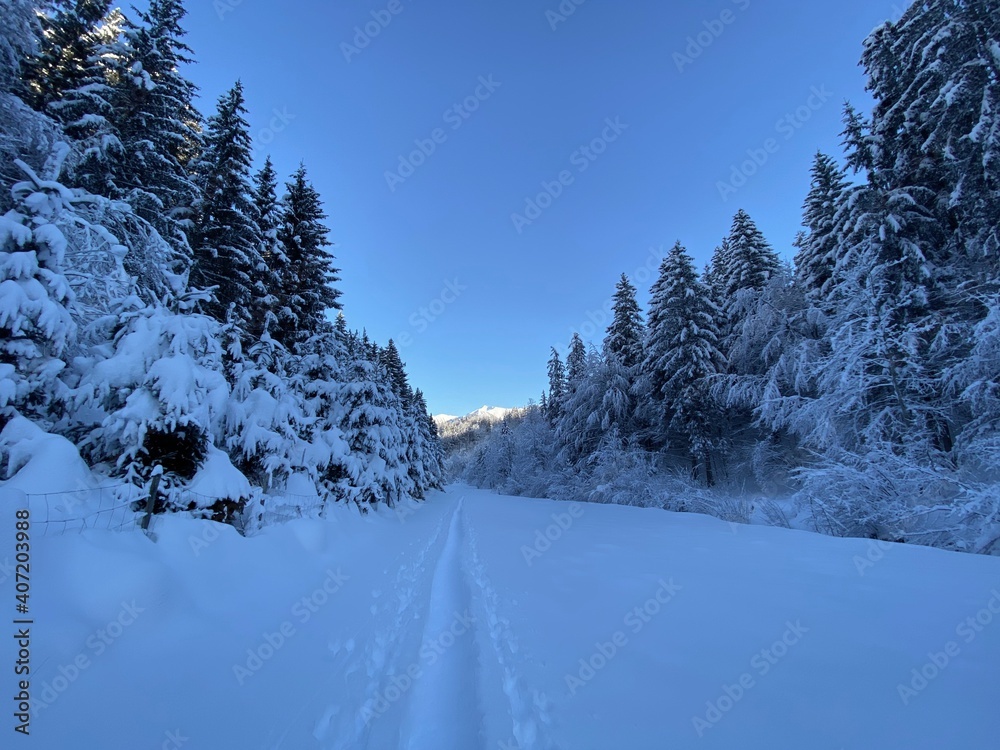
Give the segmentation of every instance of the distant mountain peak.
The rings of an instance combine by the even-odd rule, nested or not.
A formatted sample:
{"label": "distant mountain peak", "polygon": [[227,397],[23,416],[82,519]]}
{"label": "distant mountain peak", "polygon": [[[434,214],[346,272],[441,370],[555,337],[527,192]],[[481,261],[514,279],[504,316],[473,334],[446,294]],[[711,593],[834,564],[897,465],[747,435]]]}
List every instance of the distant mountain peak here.
{"label": "distant mountain peak", "polygon": [[492,422],[497,422],[501,421],[508,415],[518,410],[517,409],[484,405],[478,409],[462,417],[444,414],[434,415],[433,418],[436,424],[441,425],[451,422],[466,421],[475,421],[485,419]]}

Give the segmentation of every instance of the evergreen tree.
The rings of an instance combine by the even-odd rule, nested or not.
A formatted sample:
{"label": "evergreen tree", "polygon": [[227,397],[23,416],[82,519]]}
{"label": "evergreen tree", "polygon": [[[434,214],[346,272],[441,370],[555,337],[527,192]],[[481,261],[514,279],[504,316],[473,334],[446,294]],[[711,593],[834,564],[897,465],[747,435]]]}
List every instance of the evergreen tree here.
{"label": "evergreen tree", "polygon": [[[722,350],[730,363],[730,369],[737,375],[762,374],[764,363],[737,359],[732,356],[732,350],[759,296],[771,279],[777,275],[781,267],[778,257],[747,213],[741,208],[734,217],[730,233],[713,258],[711,268],[712,297],[721,304],[720,313],[716,315],[716,324],[722,343]],[[741,369],[735,366],[741,361],[747,363],[747,369]]]}
{"label": "evergreen tree", "polygon": [[561,416],[566,393],[566,371],[557,351],[553,346],[548,365],[548,375],[549,385],[547,406],[549,419],[554,424]]}
{"label": "evergreen tree", "polygon": [[831,282],[836,261],[836,250],[838,239],[836,218],[843,204],[848,184],[843,172],[832,158],[822,153],[817,153],[812,169],[812,180],[810,190],[805,202],[803,222],[808,231],[800,235],[795,244],[798,250],[795,260],[797,282],[812,299],[820,299],[824,290]]}
{"label": "evergreen tree", "polygon": [[394,392],[404,406],[408,406],[413,402],[414,394],[405,371],[405,367],[394,341],[390,339],[385,349],[381,350],[379,359],[382,366],[386,368],[391,386]]}
{"label": "evergreen tree", "polygon": [[179,73],[181,66],[191,62],[189,47],[184,43],[181,23],[186,13],[180,0],[151,0],[148,11],[140,14],[142,25],[127,25],[124,36],[123,72],[114,83],[112,95],[113,131],[121,145],[122,157],[110,162],[112,197],[127,199],[142,218],[150,222],[183,257],[191,258],[187,232],[191,227],[191,212],[198,198],[198,191],[186,168],[201,150],[200,117],[193,103],[197,87]]}
{"label": "evergreen tree", "polygon": [[125,65],[129,55],[127,46],[123,41],[124,30],[128,25],[124,15],[117,9],[110,12],[89,35],[87,56],[81,60],[81,69],[74,86],[65,90],[47,106],[47,111],[62,123],[64,132],[71,140],[72,149],[64,168],[64,174],[77,185],[97,195],[109,196],[115,194],[114,175],[114,162],[123,158],[123,147],[114,124],[117,116],[114,110],[114,82],[130,74]]}
{"label": "evergreen tree", "polygon": [[112,0],[53,0],[49,3],[50,11],[39,15],[41,31],[39,52],[23,62],[21,77],[21,93],[24,100],[37,111],[49,111],[50,105],[60,101],[68,92],[80,89],[89,77],[88,63],[98,54],[98,47],[102,41],[99,26],[108,14]]}
{"label": "evergreen tree", "polygon": [[[336,389],[338,423],[347,451],[342,455],[334,458],[324,474],[324,483],[336,498],[352,502],[363,508],[383,504],[392,507],[405,497],[407,488],[412,486],[406,459],[406,445],[404,439],[400,401],[380,374],[378,362],[358,356],[351,359]],[[322,387],[327,381],[323,377],[313,381]]]}
{"label": "evergreen tree", "polygon": [[417,423],[419,440],[421,447],[421,462],[423,466],[423,473],[426,483],[424,489],[442,489],[444,480],[444,451],[439,436],[437,426],[428,408],[424,393],[418,388],[414,393],[412,412]]}
{"label": "evergreen tree", "polygon": [[728,236],[715,249],[712,256],[703,273],[702,280],[709,298],[715,309],[715,315],[714,324],[719,336],[720,345],[724,351],[733,330],[733,323],[726,311],[727,305],[727,299],[724,287],[725,269],[730,261]]}
{"label": "evergreen tree", "polygon": [[579,466],[596,450],[602,436],[600,409],[604,393],[602,389],[604,384],[599,376],[604,366],[600,356],[596,351],[592,350],[587,353],[584,374],[571,390],[563,408],[563,415],[556,426],[556,436],[559,447],[558,455],[561,463],[570,466]]}
{"label": "evergreen tree", "polygon": [[190,501],[183,497],[183,485],[192,479],[222,433],[222,425],[229,393],[222,366],[221,327],[212,319],[192,313],[193,302],[186,300],[174,311],[158,305],[144,305],[134,296],[121,302],[112,350],[83,375],[76,397],[81,405],[107,416],[91,430],[84,443],[93,462],[110,465],[110,473],[138,487],[146,486],[156,466],[162,466],[165,479],[162,488],[174,507],[187,507]]}
{"label": "evergreen tree", "polygon": [[225,421],[225,446],[229,451],[235,466],[256,486],[262,487],[266,492],[284,485],[295,471],[302,471],[301,459],[307,447],[299,438],[305,420],[300,400],[290,385],[291,375],[288,369],[292,362],[286,352],[265,331],[259,340],[250,347],[246,356],[237,362],[230,380],[233,384],[232,393],[227,405]]}
{"label": "evergreen tree", "polygon": [[640,427],[637,397],[641,384],[640,364],[643,357],[643,340],[645,336],[645,328],[636,298],[636,290],[624,273],[617,284],[613,302],[613,319],[604,341],[604,360],[598,370],[599,376],[603,378],[603,394],[599,417],[601,429],[606,435],[615,425],[622,440],[628,442]]}
{"label": "evergreen tree", "polygon": [[646,365],[655,384],[660,384],[658,395],[664,406],[661,425],[665,428],[661,441],[665,444],[677,441],[690,457],[693,470],[703,472],[707,484],[713,484],[712,450],[718,436],[719,415],[717,406],[710,392],[713,377],[724,371],[725,360],[719,349],[718,334],[714,327],[715,311],[707,290],[699,279],[691,259],[681,244],[677,243],[662,263],[651,306]]}
{"label": "evergreen tree", "polygon": [[727,300],[734,298],[739,292],[746,290],[760,291],[771,277],[778,271],[780,264],[778,257],[748,214],[741,208],[734,217],[729,237],[723,247],[719,270],[713,269],[713,276],[719,284]]}
{"label": "evergreen tree", "polygon": [[866,40],[863,61],[875,101],[870,132],[872,169],[896,189],[904,189],[918,211],[943,229],[949,237],[928,247],[927,262],[934,265],[936,281],[948,283],[949,271],[995,275],[1000,263],[996,260],[1000,243],[993,219],[1000,208],[1000,189],[997,185],[1000,153],[1000,71],[996,50],[1000,42],[997,0],[938,0],[911,5],[897,22],[884,24]]}
{"label": "evergreen tree", "polygon": [[574,333],[571,342],[569,352],[566,359],[566,370],[567,390],[572,390],[580,383],[586,373],[586,348],[581,337],[578,333]]}
{"label": "evergreen tree", "polygon": [[253,189],[251,183],[251,144],[241,82],[220,98],[217,113],[209,119],[204,139],[205,149],[197,165],[197,180],[201,196],[197,209],[197,222],[193,237],[194,264],[191,273],[191,283],[196,288],[216,287],[212,300],[206,307],[206,312],[220,322],[225,321],[232,307],[235,312],[235,324],[248,342],[259,338],[266,317],[268,292],[260,277],[265,264],[260,254],[262,242],[253,214]]}
{"label": "evergreen tree", "polygon": [[5,21],[0,27],[0,91],[6,92],[13,91],[22,78],[24,65],[37,54],[40,46],[41,26],[35,3],[30,0],[0,0],[0,13]]}
{"label": "evergreen tree", "polygon": [[617,358],[627,368],[632,368],[642,360],[642,344],[644,329],[641,312],[636,299],[636,290],[624,273],[617,285],[613,300],[613,322],[608,328],[604,344],[607,353]]}
{"label": "evergreen tree", "polygon": [[[643,421],[647,426],[644,442],[652,449],[661,449],[666,445],[667,437],[664,426],[670,421],[664,410],[664,389],[668,375],[661,366],[669,354],[670,339],[662,333],[670,322],[667,317],[667,296],[670,290],[672,266],[669,253],[660,263],[658,275],[651,288],[643,360],[640,365],[640,376],[636,384],[636,394],[643,417]],[[679,241],[675,248],[680,246]]]}
{"label": "evergreen tree", "polygon": [[36,4],[27,0],[0,0],[0,67],[0,182],[4,187],[0,192],[0,215],[13,207],[9,186],[23,179],[23,173],[14,161],[19,159],[50,176],[43,166],[52,155],[53,146],[61,139],[61,134],[53,121],[29,108],[15,93],[19,85],[22,62],[38,51],[40,31]]}
{"label": "evergreen tree", "polygon": [[[277,194],[278,178],[269,155],[262,168],[254,175],[253,204],[253,216],[257,229],[256,233],[260,243],[257,253],[262,261],[256,284],[263,286],[267,293],[263,301],[266,307],[258,324],[260,331],[272,332],[277,324],[277,310],[278,294],[281,288],[280,269],[287,267],[287,260],[284,256],[282,246],[278,239],[278,233],[281,221],[281,207]],[[346,322],[340,313],[337,320],[342,344],[346,341]]]}
{"label": "evergreen tree", "polygon": [[638,430],[635,390],[636,375],[635,368],[629,367],[617,356],[610,354],[604,356],[596,372],[596,377],[601,398],[596,417],[603,438],[613,431],[620,440],[623,447],[631,441]]}
{"label": "evergreen tree", "polygon": [[288,192],[282,202],[281,222],[277,236],[281,246],[282,265],[279,269],[281,287],[278,294],[278,340],[291,350],[314,334],[325,330],[328,326],[325,316],[330,309],[340,309],[339,291],[332,285],[339,280],[332,256],[326,249],[331,244],[327,238],[330,230],[322,223],[326,218],[318,193],[307,179],[305,167],[301,165],[288,185]]}
{"label": "evergreen tree", "polygon": [[73,213],[72,194],[60,184],[43,181],[22,163],[26,179],[11,188],[16,207],[0,218],[0,421],[6,423],[15,409],[25,416],[44,423],[57,420],[67,393],[58,378],[65,366],[64,353],[75,337],[76,325],[71,315],[75,299],[63,269],[68,240],[57,225],[67,213]]}

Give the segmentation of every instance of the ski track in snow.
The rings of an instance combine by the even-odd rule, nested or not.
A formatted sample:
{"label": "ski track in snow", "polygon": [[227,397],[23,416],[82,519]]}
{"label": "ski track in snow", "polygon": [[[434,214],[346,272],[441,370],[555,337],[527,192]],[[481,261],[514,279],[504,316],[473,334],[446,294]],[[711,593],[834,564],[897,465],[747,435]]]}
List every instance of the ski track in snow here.
{"label": "ski track in snow", "polygon": [[507,738],[499,738],[500,747],[516,750],[553,750],[556,746],[550,736],[551,723],[548,699],[543,693],[530,689],[517,665],[526,659],[509,620],[501,614],[500,598],[479,555],[478,537],[472,525],[467,525],[465,535],[468,541],[466,551],[468,568],[478,594],[475,604],[477,624],[486,625],[485,632],[493,649],[493,655],[501,671],[502,689],[508,703],[510,712],[508,719],[514,743]]}
{"label": "ski track in snow", "polygon": [[401,747],[407,750],[435,750],[482,747],[482,715],[477,692],[479,677],[479,663],[475,640],[474,623],[470,621],[470,591],[461,567],[462,517],[462,499],[452,513],[445,546],[436,566],[431,588],[429,609],[420,650],[420,674],[408,694],[401,736]]}
{"label": "ski track in snow", "polygon": [[[313,734],[325,750],[368,748],[410,750],[470,750],[497,746],[528,750],[552,750],[548,698],[529,688],[518,666],[525,658],[509,620],[502,615],[501,600],[480,557],[476,533],[460,499],[436,527],[429,542],[396,575],[391,593],[374,612],[373,631],[364,651],[352,657],[353,647],[341,648],[337,668],[345,681],[360,671],[368,678],[355,705],[331,704],[317,722]],[[485,695],[495,695],[508,710],[506,715],[484,715]],[[414,652],[412,635],[423,622],[418,650]],[[430,558],[438,549],[440,554],[431,569]],[[416,679],[406,679],[412,670],[420,670]],[[489,733],[502,735],[487,740]]]}
{"label": "ski track in snow", "polygon": [[404,636],[419,620],[422,615],[423,604],[419,596],[423,588],[420,584],[426,578],[427,558],[436,547],[449,522],[447,515],[437,527],[430,541],[420,551],[414,561],[401,567],[393,583],[391,595],[384,598],[384,603],[375,611],[374,624],[375,629],[363,653],[348,663],[343,672],[344,681],[356,672],[364,670],[368,678],[364,693],[357,706],[345,713],[341,704],[331,704],[317,723],[314,734],[327,750],[353,750],[367,746],[372,725],[378,718],[367,720],[363,709],[374,703],[383,692],[403,656]]}

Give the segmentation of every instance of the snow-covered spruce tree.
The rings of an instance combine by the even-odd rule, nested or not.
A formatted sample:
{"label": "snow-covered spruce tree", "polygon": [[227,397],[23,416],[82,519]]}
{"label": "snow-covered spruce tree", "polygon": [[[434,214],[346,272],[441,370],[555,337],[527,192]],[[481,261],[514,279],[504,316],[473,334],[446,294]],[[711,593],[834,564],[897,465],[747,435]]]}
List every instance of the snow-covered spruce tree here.
{"label": "snow-covered spruce tree", "polygon": [[[257,252],[262,262],[255,281],[268,291],[263,301],[266,305],[260,321],[256,321],[260,331],[273,332],[277,323],[277,294],[281,287],[279,271],[287,265],[287,260],[283,255],[282,245],[277,238],[281,220],[281,209],[277,194],[278,178],[269,155],[263,166],[253,177],[253,216],[257,229],[257,234],[260,244]],[[343,329],[338,335],[343,343],[346,324],[341,316],[337,319]]]}
{"label": "snow-covered spruce tree", "polygon": [[608,328],[604,344],[607,353],[616,357],[625,368],[632,368],[642,360],[642,347],[644,328],[641,311],[636,300],[636,290],[624,273],[617,284],[613,300],[613,320]]}
{"label": "snow-covered spruce tree", "polygon": [[277,234],[281,249],[279,272],[280,286],[277,296],[278,320],[274,337],[291,351],[315,333],[326,330],[329,325],[325,317],[328,310],[340,309],[339,292],[333,285],[339,280],[332,256],[327,250],[331,243],[327,238],[329,230],[323,223],[326,218],[318,192],[309,182],[303,164],[295,173],[287,186],[288,191],[282,200],[281,219]]}
{"label": "snow-covered spruce tree", "polygon": [[389,383],[388,374],[378,361],[378,354],[373,359],[367,356],[365,343],[355,337],[346,354],[346,363],[335,390],[334,412],[335,426],[340,430],[345,449],[331,461],[321,480],[331,496],[339,500],[353,502],[363,509],[380,504],[391,507],[407,496],[412,485],[405,459],[406,446],[400,420],[402,416],[401,404]]}
{"label": "snow-covered spruce tree", "polygon": [[718,332],[721,350],[725,353],[726,345],[730,337],[733,327],[726,311],[727,307],[727,299],[723,284],[725,263],[728,263],[729,255],[728,237],[725,237],[714,250],[710,260],[706,265],[702,275],[702,280],[711,301],[715,307],[715,327]]}
{"label": "snow-covered spruce tree", "polygon": [[[781,264],[776,254],[747,213],[741,208],[734,217],[730,232],[713,256],[710,267],[711,297],[720,307],[716,317],[716,327],[720,337],[720,349],[727,360],[729,373],[738,377],[762,377],[768,367],[764,361],[754,356],[737,357],[736,346],[745,333],[753,311],[758,307],[763,290],[781,269]],[[753,427],[753,410],[758,404],[735,402],[723,385],[717,396],[732,405],[725,413],[725,432],[733,438],[733,443],[751,447],[760,437]]]}
{"label": "snow-covered spruce tree", "polygon": [[344,419],[341,386],[346,376],[342,362],[341,343],[331,332],[320,332],[299,346],[298,353],[290,357],[291,380],[289,388],[301,402],[302,415],[295,425],[302,451],[293,458],[291,469],[311,481],[322,498],[330,503],[348,499],[347,494],[338,489],[337,484],[343,475],[341,468],[350,450],[341,423]]}
{"label": "snow-covered spruce tree", "polygon": [[635,506],[647,506],[653,503],[652,480],[655,470],[651,456],[641,450],[630,440],[621,436],[617,427],[613,427],[602,439],[596,450],[589,458],[586,477],[587,497],[590,502],[608,503]]}
{"label": "snow-covered spruce tree", "polygon": [[14,93],[18,86],[22,62],[38,50],[40,31],[38,17],[33,3],[28,0],[0,0],[0,66],[0,185],[6,186],[0,193],[0,215],[13,207],[12,197],[7,188],[25,177],[14,161],[20,159],[37,171],[47,175],[43,168],[61,134],[53,121],[31,109]]}
{"label": "snow-covered spruce tree", "polygon": [[505,418],[500,425],[491,430],[486,438],[475,449],[464,478],[477,486],[484,487],[502,492],[506,488],[514,473],[514,440],[512,427],[509,420]]}
{"label": "snow-covered spruce tree", "polygon": [[41,29],[35,3],[30,0],[0,0],[0,14],[4,19],[4,23],[0,29],[0,90],[7,92],[12,90],[19,82],[24,64],[36,54],[40,44]]}
{"label": "snow-covered spruce tree", "polygon": [[592,349],[587,352],[582,372],[574,383],[565,401],[562,417],[556,425],[556,434],[559,464],[573,468],[585,461],[596,449],[602,435],[600,409],[605,393],[601,390],[605,382],[598,375],[603,369],[602,357],[596,350]]}
{"label": "snow-covered spruce tree", "polygon": [[436,424],[428,408],[425,396],[421,390],[417,389],[414,394],[412,410],[413,418],[417,421],[419,438],[421,449],[421,459],[424,469],[424,475],[427,482],[425,489],[442,489],[444,480],[444,453]]}
{"label": "snow-covered spruce tree", "polygon": [[996,50],[1000,42],[999,4],[994,0],[936,0],[910,6],[897,22],[884,24],[866,40],[863,61],[876,104],[872,113],[872,167],[887,178],[895,189],[906,189],[917,206],[949,231],[950,240],[935,248],[927,258],[944,284],[951,273],[997,276],[1000,241],[994,221],[1000,207],[1000,71]]}
{"label": "snow-covered spruce tree", "polygon": [[414,394],[405,370],[405,366],[394,341],[390,339],[386,347],[379,352],[379,362],[385,369],[388,375],[391,387],[396,395],[405,406],[412,402]]}
{"label": "snow-covered spruce tree", "polygon": [[[163,509],[190,509],[213,506],[209,498],[192,499],[181,490],[195,475],[222,431],[221,426],[230,392],[222,371],[222,332],[217,321],[192,311],[197,299],[183,298],[176,301],[174,309],[155,304],[147,305],[134,296],[121,301],[112,352],[85,372],[76,391],[77,404],[105,415],[98,426],[92,428],[83,445],[93,464],[101,464],[109,473],[141,488],[147,484],[155,467],[161,466],[165,474],[161,487],[167,501]],[[214,509],[219,519],[230,519],[237,507],[220,505]]]}
{"label": "snow-covered spruce tree", "polygon": [[[660,264],[657,278],[652,285],[643,350],[644,354],[634,388],[634,394],[637,400],[637,408],[643,428],[640,437],[644,446],[650,450],[657,451],[666,447],[668,439],[665,428],[670,419],[665,417],[664,391],[665,374],[658,365],[667,355],[667,341],[660,333],[666,323],[664,302],[669,278],[668,258],[664,257]],[[713,321],[714,328],[718,321]]]}
{"label": "snow-covered spruce tree", "polygon": [[752,473],[759,486],[770,491],[787,488],[791,480],[790,473],[804,460],[798,440],[790,434],[784,418],[788,410],[796,410],[803,399],[816,398],[819,389],[812,374],[812,363],[830,351],[827,339],[827,318],[820,309],[811,305],[801,287],[794,283],[791,269],[784,265],[759,293],[749,299],[741,326],[731,337],[729,374],[719,379],[713,391],[723,402],[725,410],[719,421],[725,424],[727,433],[738,439],[737,424],[743,431],[742,447],[749,452],[733,453],[732,458],[742,463],[737,469],[742,474]]}
{"label": "snow-covered spruce tree", "polygon": [[566,372],[565,367],[556,349],[553,346],[548,363],[548,379],[549,383],[546,414],[554,426],[562,416],[564,403],[566,396]]}
{"label": "snow-covered spruce tree", "polygon": [[691,259],[681,244],[677,243],[662,263],[650,307],[645,367],[651,382],[659,386],[654,395],[662,406],[657,434],[660,444],[675,447],[689,456],[692,472],[712,486],[714,454],[720,443],[719,425],[720,407],[711,393],[712,379],[725,370],[725,358],[719,350],[718,333],[715,329],[715,311],[707,290],[700,281]]}
{"label": "snow-covered spruce tree", "polygon": [[831,354],[817,365],[823,393],[820,403],[810,402],[797,414],[812,440],[834,446],[838,454],[821,470],[810,471],[806,490],[814,497],[828,496],[832,480],[851,487],[853,503],[829,513],[856,533],[919,539],[933,531],[913,522],[913,505],[950,502],[958,514],[967,501],[980,520],[988,515],[970,496],[968,470],[979,462],[962,451],[965,424],[983,437],[967,403],[954,394],[971,392],[949,374],[962,372],[978,384],[977,369],[962,367],[990,315],[989,301],[997,279],[997,238],[993,218],[997,213],[997,3],[980,0],[967,3],[944,0],[911,5],[898,22],[881,26],[866,41],[863,61],[876,102],[870,122],[847,110],[848,164],[866,173],[868,183],[852,190],[842,221],[841,248],[835,272],[837,311],[832,322]]}
{"label": "snow-covered spruce tree", "polygon": [[[257,342],[237,358],[230,356],[232,392],[226,408],[225,429],[225,445],[238,469],[255,485],[267,491],[284,486],[293,472],[303,470],[302,461],[305,446],[299,437],[305,420],[300,399],[290,386],[290,355],[265,331]],[[239,346],[238,332],[233,345]]]}
{"label": "snow-covered spruce tree", "polygon": [[817,153],[812,169],[812,179],[809,193],[805,201],[803,223],[808,231],[798,237],[795,244],[798,249],[795,259],[796,282],[814,302],[820,302],[833,276],[833,270],[836,264],[837,228],[836,217],[843,204],[848,184],[844,172],[832,158],[822,153]]}
{"label": "snow-covered spruce tree", "polygon": [[803,469],[803,498],[809,503],[814,520],[825,530],[895,540],[907,539],[915,530],[910,518],[926,489],[919,489],[919,468],[948,465],[951,439],[950,408],[939,400],[933,363],[934,342],[944,330],[931,264],[943,238],[940,226],[920,204],[921,189],[893,185],[893,168],[880,169],[881,145],[873,127],[849,108],[846,115],[849,164],[867,171],[867,183],[850,189],[838,217],[837,263],[830,284],[829,346],[816,357],[799,359],[798,378],[815,390],[815,394],[796,393],[782,408],[787,427],[823,459]]}
{"label": "snow-covered spruce tree", "polygon": [[72,147],[63,167],[64,179],[96,195],[111,196],[117,193],[114,182],[115,162],[123,157],[123,146],[115,126],[114,95],[113,83],[130,74],[126,66],[129,51],[124,41],[124,31],[128,24],[121,10],[112,10],[89,34],[88,52],[74,86],[61,93],[59,98],[49,103],[46,110],[62,124],[63,130]]}
{"label": "snow-covered spruce tree", "polygon": [[79,89],[88,77],[88,61],[95,56],[101,40],[99,26],[110,10],[111,0],[50,0],[45,11],[39,14],[41,30],[39,51],[24,61],[21,74],[21,93],[24,100],[37,111],[46,112],[51,104],[60,100],[70,91]]}
{"label": "snow-covered spruce tree", "polygon": [[506,493],[531,497],[552,497],[556,475],[553,471],[555,441],[552,426],[539,407],[529,407],[518,417],[512,420],[510,443],[511,448],[512,468],[510,475],[503,489]]}
{"label": "snow-covered spruce tree", "polygon": [[600,403],[594,416],[603,437],[614,429],[624,443],[631,443],[633,437],[639,429],[635,397],[636,367],[628,367],[614,354],[606,354],[601,360],[596,371],[597,386],[601,395]]}
{"label": "snow-covered spruce tree", "polygon": [[970,354],[946,373],[949,392],[961,400],[973,416],[957,436],[956,449],[963,470],[963,502],[956,504],[951,516],[966,533],[959,541],[961,548],[976,552],[993,553],[1000,551],[1000,431],[1000,311],[1000,294],[990,301],[988,315],[974,327],[972,334],[972,348]]}
{"label": "snow-covered spruce tree", "polygon": [[262,242],[254,217],[253,188],[251,181],[251,141],[244,103],[242,83],[237,82],[232,89],[220,97],[216,114],[209,118],[204,136],[204,151],[194,167],[201,196],[196,206],[196,220],[191,243],[194,257],[190,283],[196,288],[215,288],[211,302],[206,305],[206,313],[220,322],[225,321],[231,307],[235,309],[235,323],[242,332],[246,343],[256,340],[263,331],[261,324],[266,320],[268,291],[260,278],[264,263],[260,253]]}
{"label": "snow-covered spruce tree", "polygon": [[951,454],[962,425],[974,417],[968,411],[956,411],[941,376],[968,356],[974,328],[990,315],[990,301],[1000,285],[1000,241],[995,220],[1000,211],[1000,67],[996,51],[1000,45],[999,7],[995,0],[941,1],[912,5],[898,22],[881,27],[867,40],[863,60],[876,101],[870,128],[870,179],[895,196],[909,216],[905,238],[917,246],[928,274],[926,307],[918,324],[925,349],[925,376],[933,385],[929,392],[934,449]]}
{"label": "snow-covered spruce tree", "polygon": [[[945,300],[949,293],[931,271],[936,264],[931,260],[945,239],[941,226],[921,208],[910,187],[893,185],[891,172],[880,171],[877,166],[868,174],[868,183],[858,188],[845,210],[852,230],[844,236],[845,249],[840,252],[841,264],[832,297],[838,308],[831,325],[835,357],[841,348],[847,347],[860,377],[856,384],[862,386],[863,399],[859,402],[845,393],[843,397],[868,408],[853,412],[858,421],[852,424],[851,431],[863,439],[914,445],[923,437],[942,428],[941,440],[950,443],[947,424],[937,425],[932,393],[937,375],[929,368],[935,343],[946,344],[938,335],[947,335]],[[868,148],[868,143],[858,143],[856,149]]]}
{"label": "snow-covered spruce tree", "polygon": [[111,132],[121,145],[121,157],[107,162],[112,171],[108,182],[113,188],[109,196],[126,199],[141,217],[148,221],[183,257],[191,257],[187,233],[191,227],[191,213],[200,193],[188,172],[188,166],[201,150],[201,117],[193,103],[197,87],[180,73],[180,67],[190,62],[191,49],[183,42],[184,32],[181,23],[186,13],[180,0],[151,0],[148,10],[140,14],[141,25],[125,24],[121,54],[124,73],[113,80]]}
{"label": "snow-covered spruce tree", "polygon": [[713,280],[723,292],[727,301],[734,300],[740,292],[747,290],[759,291],[781,266],[778,257],[748,214],[742,208],[735,214],[727,241],[722,245],[718,264],[713,264]]}
{"label": "snow-covered spruce tree", "polygon": [[581,382],[586,373],[586,358],[587,354],[585,345],[579,333],[574,333],[572,337],[568,353],[566,359],[566,378],[567,394],[575,388],[576,384]]}
{"label": "snow-covered spruce tree", "polygon": [[409,482],[406,491],[413,498],[419,500],[425,499],[426,491],[432,485],[432,480],[428,474],[429,465],[428,454],[429,446],[424,422],[412,400],[406,404],[400,403],[401,408],[400,421],[404,451],[404,461],[406,465]]}
{"label": "snow-covered spruce tree", "polygon": [[645,328],[640,308],[636,300],[636,290],[624,273],[617,285],[613,300],[613,318],[603,342],[604,354],[602,366],[598,370],[605,386],[600,412],[602,430],[606,432],[616,425],[622,438],[628,440],[639,427],[635,396],[636,384],[639,377],[639,366],[643,357],[643,343]]}
{"label": "snow-covered spruce tree", "polygon": [[428,474],[429,450],[428,436],[424,422],[426,414],[426,404],[422,407],[418,406],[403,363],[394,341],[390,339],[386,347],[379,352],[379,363],[386,373],[387,381],[397,399],[400,412],[398,419],[400,426],[405,461],[410,481],[407,492],[416,499],[423,499],[426,490],[432,486],[433,480]]}
{"label": "snow-covered spruce tree", "polygon": [[[70,191],[51,179],[39,178],[32,172],[28,182],[38,181],[51,195],[60,195],[61,207],[49,214],[52,226],[65,237],[64,270],[74,296],[73,317],[78,329],[76,344],[69,353],[73,357],[80,355],[87,357],[89,347],[99,345],[110,340],[118,303],[136,292],[136,279],[128,273],[129,256],[145,258],[148,266],[144,279],[146,292],[152,287],[161,298],[172,300],[184,295],[184,277],[170,273],[171,249],[150,226],[136,215],[127,203],[114,201],[79,190]],[[60,157],[67,155],[66,148],[58,149],[45,166],[52,175],[60,172]]]}
{"label": "snow-covered spruce tree", "polygon": [[0,420],[5,424],[16,411],[48,427],[59,419],[67,393],[59,377],[65,367],[64,352],[76,335],[76,326],[71,314],[74,298],[65,273],[64,262],[67,240],[57,225],[72,208],[70,191],[57,183],[41,180],[25,163],[19,162],[25,178],[11,189],[15,208],[0,217]]}

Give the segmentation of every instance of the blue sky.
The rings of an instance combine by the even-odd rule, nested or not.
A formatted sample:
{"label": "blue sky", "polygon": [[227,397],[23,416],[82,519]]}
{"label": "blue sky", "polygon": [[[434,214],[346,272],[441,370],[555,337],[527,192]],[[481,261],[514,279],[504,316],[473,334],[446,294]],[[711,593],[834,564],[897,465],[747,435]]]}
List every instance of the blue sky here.
{"label": "blue sky", "polygon": [[[717,0],[711,2],[511,0],[503,3],[414,0],[274,3],[263,0],[199,0],[188,3],[187,29],[198,64],[188,72],[202,90],[201,109],[209,115],[219,94],[242,78],[261,160],[269,152],[285,176],[303,159],[326,203],[348,321],[380,341],[397,340],[414,384],[424,390],[434,413],[463,414],[484,404],[511,406],[539,398],[550,346],[564,349],[574,329],[603,336],[603,312],[621,272],[634,277],[644,303],[660,253],[679,238],[702,265],[725,233],[737,208],[746,208],[778,251],[790,259],[816,149],[838,155],[843,100],[869,107],[859,60],[862,40],[880,21],[898,16],[905,2]],[[734,168],[751,176],[734,181]]]}

